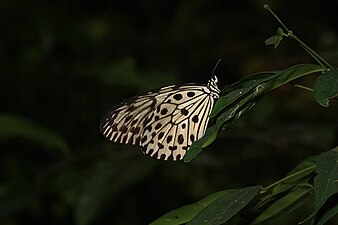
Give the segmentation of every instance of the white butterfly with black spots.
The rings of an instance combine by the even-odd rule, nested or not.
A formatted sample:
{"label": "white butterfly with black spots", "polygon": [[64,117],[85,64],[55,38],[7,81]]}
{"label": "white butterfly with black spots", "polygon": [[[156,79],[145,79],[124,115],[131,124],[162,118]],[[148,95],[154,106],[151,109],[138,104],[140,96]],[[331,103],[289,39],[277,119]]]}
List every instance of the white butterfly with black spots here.
{"label": "white butterfly with black spots", "polygon": [[111,141],[127,144],[139,145],[143,150],[145,154],[153,158],[163,160],[181,160],[189,149],[193,141],[200,139],[205,133],[209,119],[209,116],[213,107],[215,99],[219,97],[220,90],[217,86],[217,77],[213,75],[206,85],[193,84],[173,85],[161,88],[126,100],[119,104],[101,120],[100,131],[105,137]]}

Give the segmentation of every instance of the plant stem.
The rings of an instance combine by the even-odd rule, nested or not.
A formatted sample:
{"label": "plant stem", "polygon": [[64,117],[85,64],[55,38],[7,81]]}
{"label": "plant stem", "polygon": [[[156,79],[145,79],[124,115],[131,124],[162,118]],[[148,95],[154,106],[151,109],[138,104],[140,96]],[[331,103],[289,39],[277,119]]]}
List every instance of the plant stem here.
{"label": "plant stem", "polygon": [[313,89],[299,84],[293,84],[291,81],[291,84],[295,87],[296,87],[309,91],[313,92]]}
{"label": "plant stem", "polygon": [[281,25],[287,32],[288,33],[284,35],[287,36],[287,37],[295,39],[301,46],[306,52],[308,52],[315,61],[326,70],[332,69],[333,67],[325,60],[307,45],[300,39],[289,29],[286,26],[279,18],[270,8],[268,4],[264,5],[264,8],[270,12]]}

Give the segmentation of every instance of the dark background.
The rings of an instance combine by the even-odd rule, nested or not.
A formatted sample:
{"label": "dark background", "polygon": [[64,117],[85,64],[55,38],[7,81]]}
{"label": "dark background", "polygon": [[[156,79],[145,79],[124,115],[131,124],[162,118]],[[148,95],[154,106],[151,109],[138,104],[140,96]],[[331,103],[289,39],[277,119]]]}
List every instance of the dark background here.
{"label": "dark background", "polygon": [[[196,201],[211,193],[221,190],[260,184],[266,186],[282,178],[299,162],[307,157],[330,149],[337,145],[337,102],[331,101],[330,108],[322,108],[313,100],[312,93],[286,85],[268,94],[247,114],[226,131],[220,134],[216,141],[189,164],[156,161],[144,156],[138,147],[109,143],[100,135],[98,127],[101,119],[109,109],[124,99],[165,85],[194,82],[203,84],[207,81],[216,62],[221,56],[225,59],[216,70],[221,88],[249,74],[262,71],[282,69],[299,63],[313,63],[312,59],[292,40],[284,40],[277,50],[264,44],[265,39],[275,34],[278,24],[263,7],[264,1],[209,1],[203,0],[167,1],[42,1],[0,0],[0,90],[1,94],[0,139],[0,223],[5,225],[30,224],[147,224],[170,210]],[[268,2],[288,26],[301,38],[331,63],[337,67],[338,28],[337,21],[338,1],[281,1]],[[312,198],[307,205],[285,218],[273,220],[270,224],[298,223],[310,213]],[[315,76],[311,76],[299,82],[311,86]]]}

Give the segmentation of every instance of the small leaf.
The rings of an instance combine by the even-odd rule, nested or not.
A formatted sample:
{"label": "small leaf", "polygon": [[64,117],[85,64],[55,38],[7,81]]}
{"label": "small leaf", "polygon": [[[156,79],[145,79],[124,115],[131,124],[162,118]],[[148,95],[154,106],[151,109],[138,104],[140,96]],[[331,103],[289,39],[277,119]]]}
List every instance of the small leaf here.
{"label": "small leaf", "polygon": [[277,35],[282,36],[286,35],[285,34],[282,28],[279,27],[277,30]]}
{"label": "small leaf", "polygon": [[266,45],[274,45],[274,48],[277,48],[279,44],[283,39],[284,33],[282,29],[280,28],[278,28],[277,31],[277,35],[275,35],[267,39],[265,42]]}
{"label": "small leaf", "polygon": [[148,225],[174,225],[183,224],[188,222],[194,217],[203,209],[205,208],[214,201],[220,198],[226,194],[232,191],[233,190],[224,190],[226,191],[222,191],[214,193],[208,196],[193,204],[187,205],[171,211],[162,216],[151,223]]}
{"label": "small leaf", "polygon": [[279,44],[283,39],[283,37],[279,35],[275,35],[271,37],[266,40],[265,43],[267,45],[274,45],[274,48],[277,48]]}
{"label": "small leaf", "polygon": [[328,107],[329,105],[329,99],[332,98],[336,97],[338,94],[338,68],[334,68],[329,71],[324,73],[317,77],[314,84],[314,92],[313,90],[314,97],[319,104],[324,107]]}
{"label": "small leaf", "polygon": [[214,225],[223,224],[231,218],[247,205],[257,194],[261,187],[259,186],[251,186],[253,187],[248,187],[232,191],[226,194],[222,197],[216,200],[209,205],[194,217],[187,225],[199,225],[203,224],[207,225]]}

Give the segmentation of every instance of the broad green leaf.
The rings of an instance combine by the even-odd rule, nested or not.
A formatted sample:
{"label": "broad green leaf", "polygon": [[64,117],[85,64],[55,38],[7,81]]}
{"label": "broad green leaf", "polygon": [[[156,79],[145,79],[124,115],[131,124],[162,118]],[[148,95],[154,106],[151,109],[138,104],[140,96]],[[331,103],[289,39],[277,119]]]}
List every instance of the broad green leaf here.
{"label": "broad green leaf", "polygon": [[320,218],[321,219],[315,220],[313,224],[316,225],[323,225],[328,221],[338,214],[338,204],[336,205],[330,209],[325,212],[324,213]]}
{"label": "broad green leaf", "polygon": [[184,162],[190,162],[197,154],[201,152],[203,147],[205,147],[209,144],[210,144],[215,140],[217,136],[217,132],[216,125],[207,128],[205,135],[200,139],[192,143],[191,147],[189,149],[184,157]]}
{"label": "broad green leaf", "polygon": [[210,195],[195,203],[181,207],[177,209],[171,211],[162,216],[151,223],[148,225],[174,225],[183,224],[188,222],[194,217],[203,209],[209,205],[211,203],[217,199],[227,194],[233,190],[224,190],[226,191],[222,191],[214,193]]}
{"label": "broad green leaf", "polygon": [[338,146],[336,148],[330,151],[321,154],[317,160],[316,169],[316,173],[318,174],[314,179],[315,203],[314,209],[311,215],[307,219],[302,222],[304,222],[314,217],[327,200],[330,197],[338,192]]}
{"label": "broad green leaf", "polygon": [[298,186],[294,188],[289,192],[289,193],[280,198],[275,201],[264,210],[252,223],[253,224],[258,224],[276,217],[282,214],[284,214],[292,211],[299,206],[304,203],[304,199],[309,196],[312,190],[311,186]]}
{"label": "broad green leaf", "polygon": [[314,86],[314,97],[319,104],[324,107],[328,107],[329,105],[329,99],[338,96],[338,69],[334,68],[329,71],[319,75],[315,81]]}
{"label": "broad green leaf", "polygon": [[245,88],[240,88],[233,91],[224,96],[221,96],[217,101],[213,110],[210,115],[210,118],[214,117],[216,115],[222,110],[229,106],[229,105],[233,103],[240,98],[246,95],[247,95],[248,92],[252,90],[252,87],[247,87]]}
{"label": "broad green leaf", "polygon": [[211,113],[210,118],[214,117],[232,104],[235,104],[250,93],[255,92],[258,87],[263,91],[258,92],[255,97],[258,97],[263,94],[285,84],[303,76],[313,73],[324,71],[322,67],[312,64],[301,64],[279,71],[269,72],[265,72],[248,76],[233,84],[226,87],[222,90],[223,94],[216,103]]}
{"label": "broad green leaf", "polygon": [[244,97],[250,92],[256,88],[259,85],[269,80],[273,79],[276,75],[277,72],[261,72],[263,73],[258,73],[247,76],[243,78],[239,81],[233,84],[226,87],[222,90],[222,93],[226,93],[226,94],[222,96],[217,100],[215,105],[210,115],[210,118],[214,117],[221,111],[236,101],[239,100]]}
{"label": "broad green leaf", "polygon": [[252,93],[240,101],[229,109],[224,112],[217,118],[216,122],[217,130],[218,130],[223,127],[223,125],[230,122],[234,119],[236,120],[242,115],[249,109],[254,105],[254,98],[255,98],[257,94],[256,92],[252,92]]}
{"label": "broad green leaf", "polygon": [[19,138],[23,138],[36,143],[40,145],[44,146],[45,149],[56,149],[65,155],[69,154],[70,150],[69,146],[67,144],[64,139],[54,132],[30,121],[21,117],[12,115],[4,114],[0,114],[0,140],[2,139]]}
{"label": "broad green leaf", "polygon": [[266,82],[264,85],[265,92],[272,90],[292,81],[306,75],[318,72],[321,72],[325,70],[320,66],[312,64],[301,64],[299,65],[293,66],[282,71],[280,71],[276,77]]}
{"label": "broad green leaf", "polygon": [[187,225],[200,225],[204,224],[213,225],[223,224],[231,218],[247,205],[257,194],[261,187],[259,186],[251,186],[253,187],[248,187],[232,191],[224,195],[223,197],[219,198],[210,204],[193,218]]}

